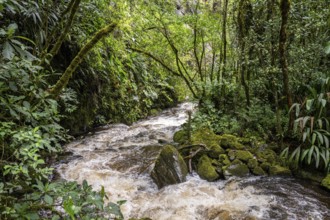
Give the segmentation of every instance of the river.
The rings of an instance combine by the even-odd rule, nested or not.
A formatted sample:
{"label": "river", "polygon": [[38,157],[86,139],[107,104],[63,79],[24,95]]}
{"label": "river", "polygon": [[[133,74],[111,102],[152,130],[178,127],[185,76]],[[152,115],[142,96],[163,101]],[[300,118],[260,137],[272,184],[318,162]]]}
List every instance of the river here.
{"label": "river", "polygon": [[85,179],[97,190],[104,186],[109,199],[114,202],[121,200],[128,200],[121,208],[126,219],[148,217],[154,220],[194,220],[223,219],[229,214],[234,219],[330,219],[330,194],[309,182],[294,178],[274,177],[253,177],[241,179],[220,180],[216,182],[208,182],[199,178],[195,173],[189,175],[186,182],[180,184],[168,186],[159,190],[148,174],[152,168],[154,159],[165,144],[171,143],[174,132],[187,120],[186,110],[193,110],[194,105],[190,103],[183,103],[177,107],[163,111],[158,116],[139,121],[130,126],[119,124],[110,125],[92,135],[73,142],[65,146],[65,151],[73,153],[70,157],[58,163],[56,167],[61,179],[81,182]]}

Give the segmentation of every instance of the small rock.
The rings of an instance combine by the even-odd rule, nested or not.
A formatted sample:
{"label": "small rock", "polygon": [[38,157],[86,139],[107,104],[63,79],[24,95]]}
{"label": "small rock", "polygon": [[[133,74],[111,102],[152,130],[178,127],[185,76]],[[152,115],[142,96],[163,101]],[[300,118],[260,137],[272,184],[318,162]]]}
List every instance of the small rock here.
{"label": "small rock", "polygon": [[272,165],[269,169],[269,174],[272,175],[290,176],[291,175],[291,171],[288,168],[277,165],[273,166]]}
{"label": "small rock", "polygon": [[255,175],[260,176],[264,176],[268,174],[259,166],[255,166],[257,167],[253,168],[252,173]]}
{"label": "small rock", "polygon": [[226,167],[224,171],[224,175],[226,179],[232,176],[243,177],[245,177],[249,175],[250,173],[249,168],[244,164],[231,164],[230,166]]}

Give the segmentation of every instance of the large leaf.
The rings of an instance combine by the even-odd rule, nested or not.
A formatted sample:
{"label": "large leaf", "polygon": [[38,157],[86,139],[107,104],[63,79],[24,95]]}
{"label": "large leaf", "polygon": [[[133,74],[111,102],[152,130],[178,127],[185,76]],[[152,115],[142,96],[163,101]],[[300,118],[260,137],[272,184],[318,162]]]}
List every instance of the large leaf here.
{"label": "large leaf", "polygon": [[14,53],[14,49],[8,41],[6,41],[3,45],[2,56],[7,59],[10,60],[12,60],[15,54]]}

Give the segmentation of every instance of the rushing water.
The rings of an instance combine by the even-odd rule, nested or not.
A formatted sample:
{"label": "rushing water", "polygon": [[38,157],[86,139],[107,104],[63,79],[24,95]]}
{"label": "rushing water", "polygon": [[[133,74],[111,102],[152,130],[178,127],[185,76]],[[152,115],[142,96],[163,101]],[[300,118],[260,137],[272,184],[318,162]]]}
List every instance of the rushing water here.
{"label": "rushing water", "polygon": [[229,213],[233,219],[270,219],[330,219],[330,194],[309,183],[292,178],[266,177],[254,177],[242,179],[220,180],[216,182],[209,182],[202,180],[195,174],[190,175],[184,183],[168,186],[159,191],[149,176],[155,158],[164,144],[172,142],[173,133],[187,120],[187,110],[192,110],[195,106],[190,103],[185,103],[175,108],[167,110],[158,116],[137,122],[131,126],[120,124],[112,125],[86,138],[72,142],[66,146],[66,151],[72,152],[72,156],[66,160],[61,161],[57,166],[57,170],[63,179],[81,182],[85,179],[97,190],[104,186],[111,201],[128,200],[122,207],[125,219],[147,217],[157,220],[188,220],[225,219]]}

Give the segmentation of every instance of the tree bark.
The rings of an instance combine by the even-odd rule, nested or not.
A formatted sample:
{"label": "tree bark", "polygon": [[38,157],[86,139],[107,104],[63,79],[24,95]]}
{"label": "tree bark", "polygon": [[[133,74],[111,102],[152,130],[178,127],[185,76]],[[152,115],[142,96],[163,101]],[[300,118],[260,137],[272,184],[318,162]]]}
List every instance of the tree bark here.
{"label": "tree bark", "polygon": [[[287,46],[286,48],[287,40],[287,30],[288,20],[290,8],[290,0],[281,0],[280,6],[281,12],[281,20],[282,18],[281,24],[279,40],[280,65],[282,70],[283,79],[284,93],[286,97],[288,110],[292,105],[292,97],[289,85],[289,74],[288,70],[287,53]],[[293,127],[294,117],[293,112],[291,112],[289,118],[289,131],[292,131]]]}
{"label": "tree bark", "polygon": [[95,44],[109,33],[113,31],[117,25],[117,24],[113,23],[101,29],[93,36],[91,40],[86,43],[75,57],[67,68],[64,73],[61,77],[57,82],[54,87],[50,89],[50,94],[54,96],[58,96],[62,89],[67,86],[68,83],[73,73],[82,61],[84,57],[95,45]]}

